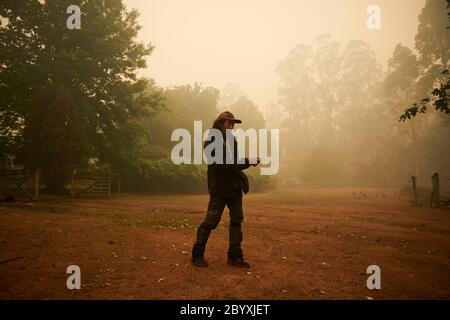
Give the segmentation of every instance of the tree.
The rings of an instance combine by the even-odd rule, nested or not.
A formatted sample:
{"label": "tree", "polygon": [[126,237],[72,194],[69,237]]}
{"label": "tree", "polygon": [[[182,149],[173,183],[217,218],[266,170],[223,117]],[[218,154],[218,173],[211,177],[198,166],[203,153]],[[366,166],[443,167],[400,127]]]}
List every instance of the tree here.
{"label": "tree", "polygon": [[[404,105],[409,107],[401,115],[399,121],[403,122],[409,119],[408,123],[422,126],[421,133],[415,135],[421,139],[416,143],[421,151],[423,172],[427,172],[426,176],[430,176],[432,172],[449,173],[448,165],[450,158],[448,151],[450,147],[450,110],[448,105],[450,84],[449,70],[450,66],[450,2],[442,0],[431,1],[427,0],[425,5],[419,17],[419,23],[415,46],[417,53],[418,76],[416,80],[415,91],[415,99],[411,101],[406,101]],[[419,122],[415,117],[419,114],[423,114]],[[431,109],[439,112],[427,112]]]}
{"label": "tree", "polygon": [[[380,119],[376,104],[379,99],[379,85],[381,78],[381,67],[377,61],[375,53],[369,45],[362,40],[351,40],[345,46],[341,55],[341,64],[338,72],[339,76],[336,86],[336,98],[338,107],[335,112],[336,122],[338,128],[337,133],[336,150],[340,150],[342,162],[342,172],[341,181],[364,177],[367,177],[367,164],[372,167],[371,174],[380,164],[380,156],[383,152],[376,140],[382,137],[384,133],[379,130]],[[376,131],[378,136],[373,135]]]}
{"label": "tree", "polygon": [[[313,66],[314,56],[314,52],[312,46],[307,44],[299,44],[291,50],[288,54],[277,66],[276,70],[280,78],[280,85],[278,89],[279,100],[278,104],[282,109],[286,115],[286,119],[281,123],[280,138],[283,142],[281,151],[284,155],[283,159],[286,164],[297,164],[289,170],[289,175],[298,177],[303,173],[298,163],[305,162],[310,151],[312,142],[314,138],[315,128],[313,123],[317,104],[315,97],[316,84],[313,76],[314,70]],[[281,171],[284,169],[281,164]]]}
{"label": "tree", "polygon": [[[0,119],[1,149],[12,153],[19,148],[24,131],[32,113],[32,100],[43,88],[63,86],[69,90],[72,97],[76,98],[89,147],[84,149],[83,157],[95,157],[110,164],[115,168],[125,169],[133,166],[137,153],[144,141],[143,131],[139,126],[139,119],[156,106],[155,100],[143,94],[148,82],[137,76],[137,70],[146,66],[146,58],[152,51],[152,47],[136,41],[140,27],[137,22],[138,13],[134,10],[127,11],[122,0],[46,1],[31,0],[27,1],[6,0],[0,3],[0,15],[8,20],[8,24],[0,29]],[[66,27],[67,7],[73,4],[79,4],[82,14],[81,30],[70,30]]]}
{"label": "tree", "polygon": [[247,129],[251,128],[256,129],[265,128],[266,123],[263,116],[254,102],[248,98],[244,96],[240,96],[235,102],[226,109],[233,113],[235,116],[243,121],[241,125],[237,126],[240,128]]}
{"label": "tree", "polygon": [[222,110],[226,110],[233,104],[241,97],[248,98],[241,88],[238,83],[234,82],[228,82],[221,91],[218,103],[218,108]]}
{"label": "tree", "polygon": [[289,121],[293,121],[299,124],[306,124],[315,109],[313,104],[314,98],[315,81],[313,77],[313,48],[309,45],[303,44],[299,44],[289,52],[286,58],[279,63],[276,70],[281,80],[281,84],[278,90],[280,98],[279,104],[284,107],[289,118]]}
{"label": "tree", "polygon": [[44,177],[48,190],[52,192],[59,192],[73,168],[80,162],[85,146],[85,138],[83,134],[81,118],[80,117],[80,108],[71,95],[69,90],[63,86],[54,86],[42,89],[35,96],[31,105],[31,111],[25,122],[22,147],[19,151],[19,155],[26,164],[33,169],[41,169],[42,176]]}
{"label": "tree", "polygon": [[[143,121],[143,125],[150,139],[153,151],[156,148],[170,149],[174,144],[170,140],[171,132],[178,128],[182,128],[193,129],[194,121],[199,120],[203,122],[204,130],[212,125],[213,120],[218,116],[217,104],[219,92],[216,88],[203,86],[197,83],[193,85],[185,85],[170,87],[160,92],[164,105],[164,109],[158,114],[151,118],[147,118]],[[164,152],[157,152],[162,155]]]}
{"label": "tree", "polygon": [[427,0],[426,3],[419,16],[419,24],[416,36],[415,37],[415,45],[416,49],[419,53],[419,63],[424,70],[434,65],[438,65],[440,70],[444,69],[446,65],[448,65],[450,57],[450,38],[449,34],[450,10],[450,3],[445,0]]}
{"label": "tree", "polygon": [[[419,74],[419,70],[417,57],[410,48],[398,44],[394,50],[393,55],[388,62],[388,72],[384,81],[384,86],[388,103],[395,112],[396,114],[406,105],[411,105],[417,98],[417,78]],[[419,175],[419,144],[418,140],[420,136],[418,133],[419,130],[417,122],[410,122],[409,127],[410,133],[405,135],[410,138],[410,143],[413,149],[414,168],[414,174],[417,178]]]}
{"label": "tree", "polygon": [[450,109],[448,105],[449,98],[450,76],[449,78],[450,60],[450,2],[443,0],[427,0],[426,4],[419,16],[419,22],[418,31],[415,38],[415,46],[418,53],[418,65],[420,69],[420,76],[417,82],[417,89],[420,96],[424,97],[407,108],[400,117],[400,122],[414,118],[419,113],[424,113],[431,107],[445,114],[450,114]]}
{"label": "tree", "polygon": [[388,62],[388,73],[385,80],[385,89],[389,94],[400,95],[405,95],[412,91],[415,91],[414,84],[419,74],[417,57],[410,48],[398,44],[394,50],[393,55]]}
{"label": "tree", "polygon": [[[391,168],[398,168],[404,146],[405,132],[398,132],[401,125],[397,123],[395,118],[399,111],[393,112],[392,107],[384,98],[382,82],[382,70],[371,47],[362,40],[351,40],[341,48],[330,36],[320,36],[312,45],[297,45],[278,66],[277,70],[281,78],[280,95],[280,103],[288,117],[281,126],[281,133],[283,141],[283,160],[289,164],[289,176],[296,175],[308,181],[324,183],[363,183],[386,184],[392,181],[395,174]],[[391,69],[397,71],[389,77],[393,81],[404,72],[418,69],[401,66],[397,68],[398,61],[392,60]],[[396,54],[402,56],[409,51],[400,46]],[[390,98],[398,98],[397,94],[404,94],[403,87]],[[397,101],[396,106],[404,106]],[[414,80],[414,73],[410,78]]]}
{"label": "tree", "polygon": [[450,109],[449,105],[450,95],[449,96],[450,88],[450,74],[448,68],[441,73],[447,78],[442,80],[438,80],[438,86],[432,90],[430,94],[432,98],[427,97],[420,100],[420,102],[415,102],[412,106],[405,110],[403,114],[400,117],[400,121],[404,121],[409,120],[413,118],[419,113],[424,113],[427,111],[430,104],[434,107],[435,110],[441,112],[445,114],[450,114]]}

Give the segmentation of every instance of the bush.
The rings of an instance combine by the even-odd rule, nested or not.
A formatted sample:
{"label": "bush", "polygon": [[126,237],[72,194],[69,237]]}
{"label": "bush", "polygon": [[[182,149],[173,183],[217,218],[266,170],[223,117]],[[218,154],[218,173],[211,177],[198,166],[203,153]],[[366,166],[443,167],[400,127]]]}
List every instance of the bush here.
{"label": "bush", "polygon": [[248,169],[245,172],[249,179],[250,188],[250,192],[264,192],[275,189],[276,185],[276,181],[275,180],[272,176],[262,175],[260,173],[260,168],[258,167],[252,167]]}
{"label": "bush", "polygon": [[[207,193],[207,164],[197,165],[191,165],[185,164],[177,165],[167,158],[160,159],[142,159],[138,160],[138,167],[134,173],[122,177],[122,190],[126,192],[166,192],[189,193]],[[274,188],[275,180],[268,176],[261,176],[259,172],[259,168],[252,168],[245,171],[249,179],[250,189],[251,192],[263,192]]]}
{"label": "bush", "polygon": [[138,162],[138,171],[134,178],[132,191],[166,192],[175,192],[196,193],[205,192],[207,191],[206,170],[206,165],[176,165],[169,159],[155,159],[157,160],[140,159]]}

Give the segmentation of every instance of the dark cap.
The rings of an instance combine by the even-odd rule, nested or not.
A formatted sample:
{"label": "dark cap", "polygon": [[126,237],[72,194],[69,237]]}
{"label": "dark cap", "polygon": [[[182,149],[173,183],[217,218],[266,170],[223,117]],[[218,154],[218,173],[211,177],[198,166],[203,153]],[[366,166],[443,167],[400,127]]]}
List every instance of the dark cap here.
{"label": "dark cap", "polygon": [[226,112],[222,112],[219,116],[218,119],[223,120],[229,120],[233,121],[237,123],[241,123],[243,122],[239,119],[236,119],[232,113],[228,111],[224,111]]}

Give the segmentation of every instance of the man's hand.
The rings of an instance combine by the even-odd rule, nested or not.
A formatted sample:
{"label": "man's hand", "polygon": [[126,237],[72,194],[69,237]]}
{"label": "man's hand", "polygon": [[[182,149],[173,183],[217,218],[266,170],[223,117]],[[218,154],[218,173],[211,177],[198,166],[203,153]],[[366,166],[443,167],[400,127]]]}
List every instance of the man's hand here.
{"label": "man's hand", "polygon": [[249,159],[251,165],[253,166],[257,166],[261,161],[260,157],[255,158],[257,159],[253,158]]}

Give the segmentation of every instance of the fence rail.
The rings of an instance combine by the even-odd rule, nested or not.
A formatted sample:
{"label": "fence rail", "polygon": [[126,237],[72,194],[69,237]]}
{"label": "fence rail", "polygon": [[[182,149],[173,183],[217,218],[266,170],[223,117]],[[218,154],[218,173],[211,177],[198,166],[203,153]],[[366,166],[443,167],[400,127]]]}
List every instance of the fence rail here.
{"label": "fence rail", "polygon": [[120,177],[118,174],[114,174],[107,172],[92,172],[80,171],[74,170],[72,174],[71,185],[71,198],[84,197],[99,197],[110,198],[112,193],[112,183],[116,182],[117,186],[117,190],[120,194]]}
{"label": "fence rail", "polygon": [[25,196],[31,200],[39,200],[40,190],[40,170],[33,171],[25,170],[5,169],[0,171],[0,192],[6,196],[21,197]]}

